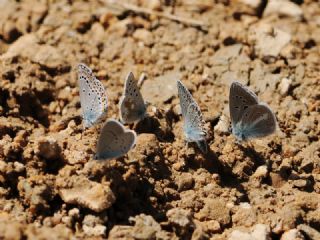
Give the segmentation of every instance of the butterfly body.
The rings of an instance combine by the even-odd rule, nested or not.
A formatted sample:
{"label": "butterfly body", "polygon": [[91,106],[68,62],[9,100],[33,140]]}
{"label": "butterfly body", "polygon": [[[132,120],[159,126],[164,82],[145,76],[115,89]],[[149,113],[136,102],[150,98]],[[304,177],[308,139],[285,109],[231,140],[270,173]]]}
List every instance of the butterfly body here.
{"label": "butterfly body", "polygon": [[203,128],[203,123],[201,111],[199,107],[186,87],[182,83],[179,79],[177,82],[179,99],[180,99],[180,105],[183,118],[184,122],[183,123],[183,128],[185,136],[187,142],[196,142],[200,149],[205,153],[207,152],[207,147],[205,137],[206,139],[206,133]]}
{"label": "butterfly body", "polygon": [[93,125],[102,117],[103,117],[107,110],[108,102],[106,93],[103,85],[93,74],[91,69],[82,63],[78,65],[78,79],[80,91],[80,101],[81,105],[84,124],[85,129]]}
{"label": "butterfly body", "polygon": [[130,130],[126,130],[122,124],[116,120],[110,119],[104,124],[101,130],[99,138],[97,144],[96,156],[94,157],[97,159],[108,159],[120,157],[126,154],[134,145],[136,141],[136,135],[134,131]]}
{"label": "butterfly body", "polygon": [[133,123],[140,120],[144,118],[146,114],[146,105],[143,99],[139,89],[132,73],[131,72],[126,76],[124,91],[119,103],[120,107],[120,118],[121,122],[126,123]]}
{"label": "butterfly body", "polygon": [[251,91],[247,88],[241,84],[237,82],[233,82],[230,88],[229,103],[230,112],[232,127],[232,132],[235,137],[240,141],[245,141],[250,139],[264,137],[269,135],[276,131],[276,125],[277,125],[275,116],[269,106],[263,103],[259,103],[257,96]]}

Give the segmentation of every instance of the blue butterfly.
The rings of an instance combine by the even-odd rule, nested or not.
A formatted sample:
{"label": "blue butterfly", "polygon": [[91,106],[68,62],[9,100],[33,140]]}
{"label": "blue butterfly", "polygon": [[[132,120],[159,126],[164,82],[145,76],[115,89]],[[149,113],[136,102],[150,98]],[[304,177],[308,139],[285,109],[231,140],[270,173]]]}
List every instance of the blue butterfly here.
{"label": "blue butterfly", "polygon": [[179,99],[180,99],[180,104],[182,115],[184,121],[183,126],[185,136],[187,142],[195,142],[203,153],[207,153],[206,134],[205,130],[203,128],[203,123],[201,111],[199,107],[188,90],[183,84],[182,82],[178,80],[177,83]]}
{"label": "blue butterfly", "polygon": [[103,85],[93,74],[91,69],[87,66],[82,63],[78,65],[78,77],[80,92],[80,100],[85,129],[93,125],[105,114],[107,110],[108,102],[107,96]]}

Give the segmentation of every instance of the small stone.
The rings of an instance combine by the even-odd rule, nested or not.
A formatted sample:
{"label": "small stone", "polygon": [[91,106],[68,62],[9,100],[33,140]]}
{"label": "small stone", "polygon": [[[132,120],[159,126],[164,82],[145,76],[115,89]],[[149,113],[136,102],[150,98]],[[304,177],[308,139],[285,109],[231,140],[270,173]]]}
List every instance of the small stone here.
{"label": "small stone", "polygon": [[205,205],[199,212],[195,214],[195,217],[201,221],[204,220],[215,220],[219,222],[222,226],[226,225],[231,222],[230,221],[231,219],[230,215],[230,211],[226,206],[225,202],[221,200],[215,199],[206,199],[205,201]]}
{"label": "small stone", "polygon": [[191,189],[192,188],[194,184],[194,180],[192,174],[190,173],[182,173],[178,178],[178,191],[182,191]]}
{"label": "small stone", "polygon": [[66,203],[73,204],[77,204],[83,207],[86,207],[96,212],[100,212],[107,209],[112,205],[115,200],[115,196],[109,186],[103,185],[99,183],[95,182],[89,180],[84,177],[76,176],[65,178],[58,178],[56,182],[57,188],[58,186],[59,191],[58,191],[61,197]]}
{"label": "small stone", "polygon": [[278,57],[281,51],[291,40],[291,36],[290,34],[265,23],[259,23],[261,24],[256,24],[252,26],[249,30],[249,35],[248,40],[255,48],[256,53],[262,57]]}
{"label": "small stone", "polygon": [[149,80],[144,81],[144,83],[141,88],[141,92],[145,100],[153,105],[160,105],[170,100],[173,96],[177,96],[177,85],[176,81],[181,78],[180,77],[180,72],[174,71],[172,71],[158,77],[152,80],[153,81]]}
{"label": "small stone", "polygon": [[249,233],[244,232],[237,230],[233,230],[235,231],[232,231],[228,239],[229,240],[255,240]]}
{"label": "small stone", "polygon": [[86,215],[82,223],[83,225],[83,229],[84,233],[88,236],[105,236],[106,234],[106,230],[107,230],[106,226],[103,225],[103,221],[98,217],[93,215]]}
{"label": "small stone", "polygon": [[228,133],[229,131],[229,120],[225,115],[221,115],[217,124],[215,125],[214,130],[215,131],[222,133]]}
{"label": "small stone", "polygon": [[286,96],[292,83],[292,80],[289,78],[285,78],[287,77],[283,78],[280,82],[279,86],[281,95]]}
{"label": "small stone", "polygon": [[145,45],[150,46],[153,42],[153,37],[151,32],[145,29],[141,28],[137,29],[133,34],[133,38],[135,38],[137,40],[142,41]]}
{"label": "small stone", "polygon": [[270,229],[267,225],[261,224],[257,224],[253,227],[253,231],[251,232],[251,236],[256,240],[270,240]]}
{"label": "small stone", "polygon": [[128,221],[133,222],[135,223],[134,227],[132,231],[132,236],[136,239],[146,240],[151,239],[156,239],[156,237],[157,233],[161,231],[161,227],[160,224],[155,221],[152,216],[150,216],[143,214],[141,214],[134,217],[130,217]]}
{"label": "small stone", "polygon": [[305,224],[301,224],[296,228],[301,231],[305,233],[309,238],[313,240],[318,239],[320,239],[320,232],[313,228]]}
{"label": "small stone", "polygon": [[57,142],[54,138],[50,137],[44,137],[39,140],[37,145],[36,148],[35,152],[37,155],[49,160],[55,160],[61,158],[61,149]]}
{"label": "small stone", "polygon": [[260,5],[261,1],[262,0],[241,0],[239,1],[254,8],[256,8]]}
{"label": "small stone", "polygon": [[263,165],[264,166],[260,166],[256,169],[255,173],[252,176],[253,178],[260,179],[260,180],[266,178],[268,173],[268,169],[267,166]]}
{"label": "small stone", "polygon": [[293,17],[300,18],[303,16],[303,12],[301,8],[296,4],[290,1],[286,0],[269,0],[263,14],[265,16],[273,14],[277,14],[287,16]]}
{"label": "small stone", "polygon": [[6,53],[1,56],[2,59],[11,58],[18,56],[26,57],[32,61],[40,64],[45,66],[49,68],[57,68],[62,66],[66,64],[63,55],[54,47],[48,44],[39,44],[40,41],[35,34],[26,34],[16,40],[13,44],[11,44]]}
{"label": "small stone", "polygon": [[289,230],[282,234],[281,239],[279,240],[305,240],[304,236],[301,234],[299,230],[295,229],[290,229],[292,230]]}
{"label": "small stone", "polygon": [[168,217],[168,221],[173,224],[180,226],[180,227],[184,228],[188,226],[192,223],[191,216],[192,218],[190,211],[178,208],[173,208],[168,211],[166,215]]}

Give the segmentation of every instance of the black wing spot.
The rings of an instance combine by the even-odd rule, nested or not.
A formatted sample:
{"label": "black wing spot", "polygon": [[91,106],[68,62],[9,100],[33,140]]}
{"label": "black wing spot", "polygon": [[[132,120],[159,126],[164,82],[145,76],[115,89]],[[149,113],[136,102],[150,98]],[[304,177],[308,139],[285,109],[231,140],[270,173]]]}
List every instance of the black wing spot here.
{"label": "black wing spot", "polygon": [[249,107],[246,105],[245,104],[244,109],[247,109]]}

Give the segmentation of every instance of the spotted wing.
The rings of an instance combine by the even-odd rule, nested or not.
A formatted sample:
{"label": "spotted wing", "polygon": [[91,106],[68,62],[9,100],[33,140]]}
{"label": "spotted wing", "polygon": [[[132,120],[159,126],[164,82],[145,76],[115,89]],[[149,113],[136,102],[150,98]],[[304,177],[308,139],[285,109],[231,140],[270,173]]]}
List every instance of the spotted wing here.
{"label": "spotted wing", "polygon": [[194,103],[193,97],[192,96],[188,89],[186,88],[180,80],[178,80],[177,83],[178,90],[178,94],[180,101],[180,105],[181,111],[183,118],[186,118],[186,113],[187,115],[188,108],[190,105],[190,104]]}
{"label": "spotted wing", "polygon": [[84,64],[78,64],[78,77],[80,92],[80,100],[85,127],[90,127],[98,121],[100,117],[102,117],[105,112],[106,114],[107,108],[107,98],[105,90],[103,85],[93,74],[91,69]]}
{"label": "spotted wing", "polygon": [[231,85],[230,89],[229,98],[229,108],[232,125],[232,127],[234,127],[236,123],[240,120],[246,108],[250,106],[258,104],[258,99],[256,95],[246,87],[241,84],[241,83],[237,82],[233,82]]}
{"label": "spotted wing", "polygon": [[123,123],[132,123],[137,121],[141,119],[145,116],[146,112],[146,106],[141,93],[134,78],[134,76],[131,71],[127,77],[125,83],[124,92],[122,98],[121,96],[120,105],[120,118]]}

